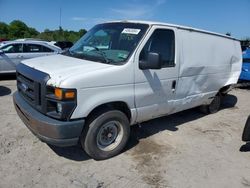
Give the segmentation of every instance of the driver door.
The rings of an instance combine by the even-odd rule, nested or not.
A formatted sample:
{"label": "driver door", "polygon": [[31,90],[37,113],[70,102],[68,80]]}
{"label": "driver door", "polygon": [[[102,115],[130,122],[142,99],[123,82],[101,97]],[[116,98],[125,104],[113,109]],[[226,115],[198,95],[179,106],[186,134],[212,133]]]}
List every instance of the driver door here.
{"label": "driver door", "polygon": [[[141,122],[170,113],[174,110],[175,90],[178,83],[178,73],[179,65],[176,59],[177,50],[176,45],[176,31],[175,29],[162,26],[153,26],[145,39],[142,43],[137,52],[135,56],[135,65],[135,100],[137,111],[137,122]],[[162,65],[160,69],[151,69],[143,70],[139,69],[139,65],[140,61],[147,61],[147,56],[149,52],[158,53],[160,57],[160,60]]]}

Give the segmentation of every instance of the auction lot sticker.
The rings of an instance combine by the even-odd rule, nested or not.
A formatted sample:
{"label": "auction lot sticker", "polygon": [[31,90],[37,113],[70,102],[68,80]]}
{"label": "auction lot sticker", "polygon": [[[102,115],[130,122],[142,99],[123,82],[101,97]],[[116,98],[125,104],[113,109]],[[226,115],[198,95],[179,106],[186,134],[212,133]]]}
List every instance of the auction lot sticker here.
{"label": "auction lot sticker", "polygon": [[130,34],[137,35],[141,30],[140,29],[128,28],[124,28],[122,32],[122,33],[126,34]]}

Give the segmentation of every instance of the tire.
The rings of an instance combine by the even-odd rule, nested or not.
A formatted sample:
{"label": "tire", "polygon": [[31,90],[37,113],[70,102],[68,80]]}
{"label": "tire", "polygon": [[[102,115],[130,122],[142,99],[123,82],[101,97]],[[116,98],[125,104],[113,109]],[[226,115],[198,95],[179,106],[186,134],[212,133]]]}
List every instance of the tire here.
{"label": "tire", "polygon": [[129,138],[130,132],[130,126],[129,121],[126,115],[120,111],[116,110],[110,110],[108,111],[100,112],[93,117],[88,120],[86,125],[86,129],[83,133],[80,139],[82,147],[89,156],[96,160],[101,160],[110,158],[120,153],[125,146]]}
{"label": "tire", "polygon": [[215,113],[219,111],[221,106],[221,95],[219,94],[217,94],[209,105],[204,105],[200,106],[200,111],[206,114],[211,114]]}
{"label": "tire", "polygon": [[242,141],[249,142],[250,140],[250,115],[249,115],[244,128],[242,136]]}
{"label": "tire", "polygon": [[212,102],[207,106],[208,110],[208,113],[211,114],[215,113],[219,111],[221,106],[221,95],[219,94],[217,94],[214,98]]}

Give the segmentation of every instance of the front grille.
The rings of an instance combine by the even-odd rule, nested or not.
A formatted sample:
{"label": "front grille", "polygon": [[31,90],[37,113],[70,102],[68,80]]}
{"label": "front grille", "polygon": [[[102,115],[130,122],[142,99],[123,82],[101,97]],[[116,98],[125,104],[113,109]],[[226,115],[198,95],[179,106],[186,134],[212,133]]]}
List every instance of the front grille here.
{"label": "front grille", "polygon": [[45,114],[46,112],[46,106],[47,106],[45,98],[46,92],[46,83],[49,78],[49,75],[45,73],[32,68],[27,66],[23,64],[19,64],[17,67],[17,88],[19,92],[24,99],[26,101],[34,108],[41,112]]}
{"label": "front grille", "polygon": [[17,86],[18,90],[23,97],[31,103],[31,104],[35,106],[39,105],[40,107],[41,103],[41,97],[40,92],[41,88],[41,84],[25,76],[20,73],[17,73]]}

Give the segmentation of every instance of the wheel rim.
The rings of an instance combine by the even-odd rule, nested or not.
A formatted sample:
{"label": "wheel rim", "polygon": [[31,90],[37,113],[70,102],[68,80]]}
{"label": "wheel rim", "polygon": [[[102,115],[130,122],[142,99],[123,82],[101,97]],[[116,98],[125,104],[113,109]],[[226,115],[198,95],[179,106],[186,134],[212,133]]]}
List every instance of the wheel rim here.
{"label": "wheel rim", "polygon": [[110,151],[116,148],[120,143],[122,139],[123,135],[123,129],[121,123],[117,121],[109,121],[101,126],[97,135],[97,144],[98,148],[104,151]]}

